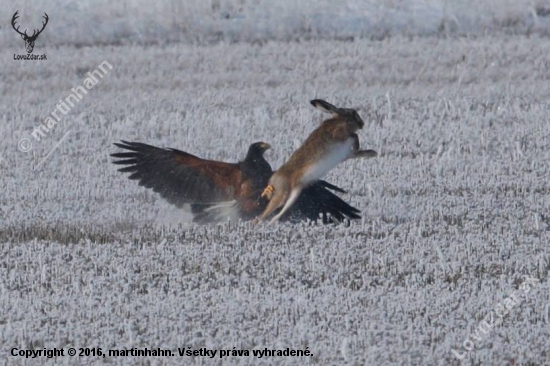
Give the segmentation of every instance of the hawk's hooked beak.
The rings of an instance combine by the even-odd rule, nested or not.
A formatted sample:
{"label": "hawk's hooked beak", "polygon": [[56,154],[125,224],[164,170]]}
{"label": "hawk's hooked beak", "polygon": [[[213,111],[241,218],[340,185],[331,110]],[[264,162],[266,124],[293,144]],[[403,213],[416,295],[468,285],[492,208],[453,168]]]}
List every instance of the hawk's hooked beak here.
{"label": "hawk's hooked beak", "polygon": [[263,143],[262,142],[261,147],[263,150],[264,151],[265,151],[271,148],[271,145],[267,143]]}

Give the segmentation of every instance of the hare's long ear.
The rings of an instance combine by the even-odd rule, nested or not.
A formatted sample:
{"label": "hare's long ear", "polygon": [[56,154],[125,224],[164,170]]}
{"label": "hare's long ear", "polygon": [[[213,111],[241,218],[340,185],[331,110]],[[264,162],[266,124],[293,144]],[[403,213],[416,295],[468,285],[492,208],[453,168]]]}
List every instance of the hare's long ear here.
{"label": "hare's long ear", "polygon": [[320,110],[326,113],[332,114],[334,116],[338,115],[338,113],[339,109],[333,105],[323,100],[317,99],[309,101],[315,108]]}

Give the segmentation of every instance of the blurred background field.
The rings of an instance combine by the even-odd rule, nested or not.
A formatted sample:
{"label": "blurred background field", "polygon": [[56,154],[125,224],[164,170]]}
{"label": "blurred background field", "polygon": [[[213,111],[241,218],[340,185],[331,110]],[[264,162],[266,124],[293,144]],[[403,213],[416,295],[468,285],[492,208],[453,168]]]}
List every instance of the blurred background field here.
{"label": "blurred background field", "polygon": [[[248,42],[274,40],[306,40],[310,39],[347,40],[358,38],[381,39],[399,35],[406,36],[418,36],[483,35],[488,33],[523,34],[548,34],[550,23],[550,2],[546,0],[527,0],[523,1],[507,0],[407,0],[351,0],[338,3],[328,0],[301,1],[295,0],[205,0],[114,1],[28,0],[16,1],[2,0],[0,3],[5,20],[19,9],[21,14],[20,22],[39,23],[43,12],[48,12],[51,20],[47,31],[39,38],[47,45],[71,45],[77,47],[100,45],[139,44],[166,44],[176,42],[207,44],[220,41],[235,42]],[[0,45],[4,48],[18,42],[8,22],[4,21],[0,30]]]}

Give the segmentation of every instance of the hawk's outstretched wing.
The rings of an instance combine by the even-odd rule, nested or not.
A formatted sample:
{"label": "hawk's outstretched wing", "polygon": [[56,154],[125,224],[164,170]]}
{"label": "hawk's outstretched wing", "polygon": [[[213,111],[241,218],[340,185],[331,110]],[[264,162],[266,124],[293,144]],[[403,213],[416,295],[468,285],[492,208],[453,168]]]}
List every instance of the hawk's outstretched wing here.
{"label": "hawk's outstretched wing", "polygon": [[325,223],[332,223],[341,222],[345,220],[360,219],[359,210],[346,202],[329,190],[329,188],[338,192],[345,193],[345,191],[336,186],[322,180],[320,180],[302,191],[302,193],[295,203],[294,208],[280,218],[292,221],[300,221],[306,219],[313,221],[320,219]]}
{"label": "hawk's outstretched wing", "polygon": [[112,157],[122,159],[113,161],[114,164],[127,165],[118,171],[132,173],[128,178],[139,181],[139,185],[149,188],[158,193],[169,202],[179,207],[187,203],[199,202],[210,203],[233,200],[238,196],[242,174],[239,164],[234,164],[202,159],[180,150],[159,148],[143,143],[122,141],[121,143],[115,143],[116,146],[130,151],[111,154]]}

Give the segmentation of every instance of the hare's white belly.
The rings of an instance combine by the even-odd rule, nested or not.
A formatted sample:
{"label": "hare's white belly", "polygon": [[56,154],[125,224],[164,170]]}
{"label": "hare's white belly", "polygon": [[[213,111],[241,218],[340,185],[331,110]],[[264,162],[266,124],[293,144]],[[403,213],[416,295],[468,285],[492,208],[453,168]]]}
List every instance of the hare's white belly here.
{"label": "hare's white belly", "polygon": [[304,175],[301,181],[304,185],[320,179],[326,174],[340,163],[350,157],[352,153],[353,140],[351,138],[343,143],[335,144],[327,151],[323,155],[320,160],[308,166]]}

